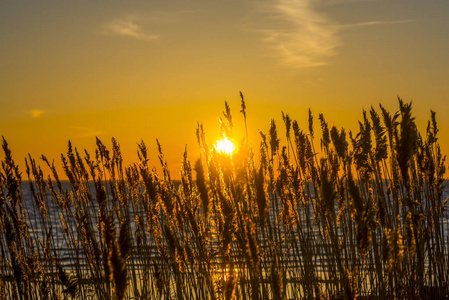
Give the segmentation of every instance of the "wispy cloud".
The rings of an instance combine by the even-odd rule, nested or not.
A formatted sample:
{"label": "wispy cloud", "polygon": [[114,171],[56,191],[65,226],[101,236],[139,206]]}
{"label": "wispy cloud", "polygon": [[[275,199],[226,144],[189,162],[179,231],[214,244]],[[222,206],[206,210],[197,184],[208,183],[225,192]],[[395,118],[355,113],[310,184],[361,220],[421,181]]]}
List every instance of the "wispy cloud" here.
{"label": "wispy cloud", "polygon": [[143,29],[141,25],[136,21],[134,17],[127,17],[125,18],[121,18],[115,19],[108,23],[103,25],[101,32],[106,35],[113,35],[120,36],[129,37],[145,41],[153,41],[158,39],[159,37],[158,35],[153,33],[149,33]]}
{"label": "wispy cloud", "polygon": [[90,128],[75,126],[70,126],[70,128],[75,129],[78,133],[77,137],[81,138],[86,137],[98,136],[104,134],[104,132],[102,131]]}
{"label": "wispy cloud", "polygon": [[45,112],[44,110],[34,109],[33,110],[29,110],[28,113],[32,118],[38,118],[42,116]]}
{"label": "wispy cloud", "polygon": [[328,58],[336,54],[335,49],[341,44],[337,34],[338,28],[335,24],[323,14],[318,12],[312,5],[313,0],[275,0],[266,3],[264,7],[258,9],[256,15],[262,14],[266,20],[265,24],[270,24],[270,26],[260,25],[265,27],[256,30],[263,33],[265,41],[271,45],[281,57],[283,62],[289,66],[295,68],[303,68],[323,65],[328,63]]}
{"label": "wispy cloud", "polygon": [[370,21],[357,23],[341,24],[333,20],[327,15],[323,13],[320,9],[327,5],[335,5],[343,3],[348,3],[367,2],[372,0],[269,0],[256,8],[249,18],[250,28],[262,34],[265,42],[269,44],[283,63],[292,68],[299,69],[324,65],[330,63],[330,58],[338,53],[338,49],[343,43],[340,36],[342,30],[359,27],[398,24],[413,22],[413,20],[406,19],[404,20]]}

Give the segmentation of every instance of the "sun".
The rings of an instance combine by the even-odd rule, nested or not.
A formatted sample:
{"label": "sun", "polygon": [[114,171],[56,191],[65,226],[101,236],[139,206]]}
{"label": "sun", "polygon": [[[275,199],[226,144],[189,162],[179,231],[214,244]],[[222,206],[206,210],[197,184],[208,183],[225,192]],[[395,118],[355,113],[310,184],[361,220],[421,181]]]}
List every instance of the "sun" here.
{"label": "sun", "polygon": [[218,152],[229,155],[232,155],[233,151],[234,151],[235,147],[232,141],[231,141],[226,137],[222,138],[224,139],[218,140],[217,141],[215,147]]}

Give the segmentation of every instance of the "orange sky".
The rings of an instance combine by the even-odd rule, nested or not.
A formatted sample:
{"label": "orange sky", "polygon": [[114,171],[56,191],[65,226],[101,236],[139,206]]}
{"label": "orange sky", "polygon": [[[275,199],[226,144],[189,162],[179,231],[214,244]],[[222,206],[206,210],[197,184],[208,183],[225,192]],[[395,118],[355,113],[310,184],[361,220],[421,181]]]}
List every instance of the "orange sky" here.
{"label": "orange sky", "polygon": [[2,0],[0,5],[0,133],[9,143],[16,161],[23,167],[23,160],[29,152],[36,158],[43,154],[60,165],[60,154],[66,152],[68,139],[79,149],[94,150],[96,135],[109,147],[111,137],[117,138],[128,162],[137,161],[136,144],[143,139],[151,150],[152,163],[158,165],[156,139],[160,141],[173,173],[177,174],[186,143],[193,160],[199,153],[195,133],[198,120],[204,124],[208,138],[213,143],[219,136],[219,118],[224,107],[224,101],[228,101],[237,124],[236,135],[243,136],[239,91],[244,92],[248,113],[248,125],[253,145],[258,146],[258,129],[266,132],[273,117],[282,129],[281,110],[288,114],[306,129],[307,113],[310,106],[317,120],[319,112],[324,113],[329,124],[356,130],[363,109],[382,104],[393,112],[397,110],[397,96],[413,103],[414,114],[422,132],[432,110],[436,110],[440,128],[440,140],[445,154],[449,153],[449,121],[445,116],[449,106],[449,17],[449,1],[318,0],[208,1],[60,1]]}

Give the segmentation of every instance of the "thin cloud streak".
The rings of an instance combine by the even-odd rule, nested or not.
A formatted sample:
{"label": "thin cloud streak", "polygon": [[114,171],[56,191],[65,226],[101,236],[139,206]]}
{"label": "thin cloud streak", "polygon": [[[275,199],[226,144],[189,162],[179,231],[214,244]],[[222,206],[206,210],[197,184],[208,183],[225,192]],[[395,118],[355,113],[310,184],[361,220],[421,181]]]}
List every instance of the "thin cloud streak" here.
{"label": "thin cloud streak", "polygon": [[348,3],[356,3],[373,2],[378,0],[315,0],[314,3],[316,3],[320,5],[328,5],[326,6],[332,5],[336,5]]}
{"label": "thin cloud streak", "polygon": [[157,34],[147,33],[143,31],[142,27],[131,18],[118,18],[104,25],[101,32],[106,35],[111,35],[129,37],[145,41],[153,41],[158,39],[159,37]]}
{"label": "thin cloud streak", "polygon": [[375,21],[363,22],[351,24],[347,24],[339,25],[338,28],[341,29],[357,27],[369,26],[384,25],[388,25],[403,24],[408,23],[416,21],[411,19],[406,19],[406,20],[386,21]]}
{"label": "thin cloud streak", "polygon": [[29,115],[33,118],[38,118],[42,116],[45,112],[44,110],[34,109],[35,110],[30,110],[28,111]]}
{"label": "thin cloud streak", "polygon": [[94,136],[98,136],[104,134],[104,132],[95,129],[82,127],[76,126],[70,126],[70,128],[74,129],[81,132],[76,136],[79,138],[90,137]]}

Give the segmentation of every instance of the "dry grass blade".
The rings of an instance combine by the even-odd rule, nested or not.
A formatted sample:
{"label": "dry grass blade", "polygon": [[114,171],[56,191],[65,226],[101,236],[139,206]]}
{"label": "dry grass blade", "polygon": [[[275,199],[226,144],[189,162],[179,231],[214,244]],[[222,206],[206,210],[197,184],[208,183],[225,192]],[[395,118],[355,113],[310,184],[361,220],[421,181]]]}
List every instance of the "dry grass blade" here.
{"label": "dry grass blade", "polygon": [[[62,168],[68,181],[60,180],[55,164],[41,157],[52,176],[45,177],[45,172],[30,155],[25,161],[27,182],[22,182],[21,174],[4,137],[2,146],[4,154],[0,170],[0,299],[87,299],[91,300],[172,299],[446,299],[449,295],[448,191],[446,187],[446,161],[439,144],[436,116],[432,110],[425,135],[419,135],[410,105],[399,99],[399,111],[392,114],[382,106],[380,115],[372,107],[368,114],[364,111],[356,133],[334,126],[330,128],[321,113],[319,117],[322,133],[320,154],[315,150],[312,112],[309,108],[308,133],[301,129],[298,122],[282,112],[285,129],[281,134],[272,118],[266,135],[260,130],[260,151],[254,151],[248,134],[246,104],[241,92],[241,111],[245,124],[246,138],[232,155],[223,155],[207,145],[204,127],[198,122],[197,137],[201,155],[192,168],[185,150],[179,180],[173,180],[159,140],[155,146],[162,173],[150,163],[151,150],[142,141],[137,144],[138,162],[125,167],[118,141],[113,138],[111,153],[98,137],[95,156],[84,150],[84,158],[69,141],[67,153],[61,156]],[[222,133],[231,139],[234,123],[229,106],[227,102],[221,119]]]}

